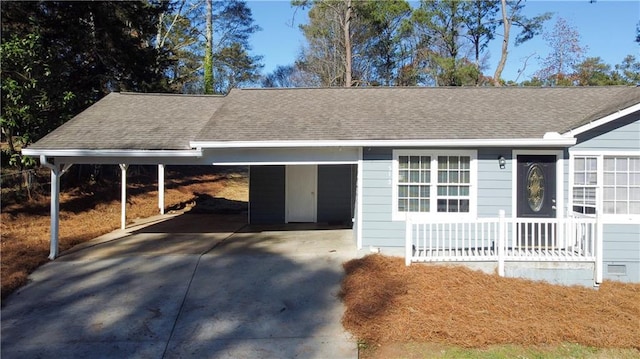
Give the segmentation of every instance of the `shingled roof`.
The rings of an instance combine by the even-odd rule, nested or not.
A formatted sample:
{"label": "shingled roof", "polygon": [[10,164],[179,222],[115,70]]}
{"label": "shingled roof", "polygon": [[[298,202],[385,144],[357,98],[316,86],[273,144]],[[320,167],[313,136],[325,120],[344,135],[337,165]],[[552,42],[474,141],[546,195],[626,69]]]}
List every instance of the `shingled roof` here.
{"label": "shingled roof", "polygon": [[467,87],[441,88],[358,88],[233,90],[223,105],[197,136],[196,141],[333,140],[385,140],[542,138],[546,132],[562,133],[640,102],[640,88],[628,87],[533,88],[521,87],[485,88]]}
{"label": "shingled roof", "polygon": [[181,150],[190,149],[189,142],[194,139],[215,112],[223,103],[224,96],[117,93],[111,93],[28,148],[33,149],[84,149],[88,150],[115,149],[150,150]]}
{"label": "shingled roof", "polygon": [[441,88],[330,88],[308,89],[234,89],[227,97],[190,95],[129,94],[111,94],[28,148],[31,149],[83,149],[182,150],[191,148],[191,143],[223,143],[231,141],[284,141],[403,140],[458,139],[520,139],[541,138],[548,132],[562,133],[640,103],[640,87],[590,87],[544,88],[515,87],[491,88],[465,87]]}

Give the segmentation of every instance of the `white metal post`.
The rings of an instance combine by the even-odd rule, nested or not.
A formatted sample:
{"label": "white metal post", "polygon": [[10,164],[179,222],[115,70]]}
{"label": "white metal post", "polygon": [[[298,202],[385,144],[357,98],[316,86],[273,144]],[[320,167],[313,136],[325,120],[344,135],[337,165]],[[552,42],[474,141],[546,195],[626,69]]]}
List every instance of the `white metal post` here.
{"label": "white metal post", "polygon": [[121,229],[125,229],[126,225],[126,188],[127,184],[126,180],[126,176],[128,165],[126,164],[120,164],[121,174]]}
{"label": "white metal post", "polygon": [[61,172],[59,166],[55,165],[49,167],[51,171],[51,195],[50,206],[51,222],[50,245],[50,253],[48,258],[51,260],[55,259],[58,255],[59,225],[59,204],[60,182]]}
{"label": "white metal post", "polygon": [[499,216],[498,237],[497,242],[498,264],[498,272],[499,276],[505,276],[505,255],[504,251],[505,247],[506,232],[505,217],[505,210],[499,210]]}
{"label": "white metal post", "polygon": [[601,212],[599,209],[596,214],[596,239],[595,237],[596,244],[596,249],[595,254],[596,258],[595,265],[595,284],[598,285],[602,283],[603,279],[603,225]]}
{"label": "white metal post", "polygon": [[164,164],[159,164],[158,167],[158,203],[160,214],[164,214],[165,212],[164,197],[165,199],[165,168]]}
{"label": "white metal post", "polygon": [[406,266],[410,266],[412,261],[413,251],[413,242],[412,238],[413,232],[413,224],[410,217],[408,215],[406,221],[405,245],[405,262]]}

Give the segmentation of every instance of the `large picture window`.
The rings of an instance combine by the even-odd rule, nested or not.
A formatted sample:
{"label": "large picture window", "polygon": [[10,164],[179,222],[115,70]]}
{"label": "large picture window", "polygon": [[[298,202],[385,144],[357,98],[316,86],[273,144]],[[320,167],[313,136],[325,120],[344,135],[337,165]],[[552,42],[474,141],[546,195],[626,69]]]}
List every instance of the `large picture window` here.
{"label": "large picture window", "polygon": [[400,218],[409,213],[421,214],[436,213],[446,213],[467,214],[472,212],[472,205],[475,200],[472,196],[472,192],[474,176],[472,169],[476,155],[474,151],[462,151],[438,152],[419,150],[412,151],[404,150],[396,150],[394,154],[394,218]]}
{"label": "large picture window", "polygon": [[604,215],[640,215],[640,156],[598,155],[574,155],[573,160],[573,188],[572,193],[573,211],[585,214],[596,214],[599,207]]}

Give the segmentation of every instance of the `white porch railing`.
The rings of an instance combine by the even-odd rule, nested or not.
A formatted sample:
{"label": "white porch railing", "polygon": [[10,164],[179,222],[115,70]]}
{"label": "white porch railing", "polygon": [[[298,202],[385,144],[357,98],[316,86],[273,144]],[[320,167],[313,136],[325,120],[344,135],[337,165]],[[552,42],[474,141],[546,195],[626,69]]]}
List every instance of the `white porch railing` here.
{"label": "white porch railing", "polygon": [[579,218],[574,216],[563,218],[542,219],[534,218],[506,218],[502,210],[497,218],[479,218],[474,220],[464,221],[454,219],[448,220],[420,221],[406,220],[406,251],[405,258],[407,266],[414,262],[452,262],[475,261],[497,261],[499,274],[504,276],[504,261],[556,261],[595,262],[597,253],[597,219],[592,217]]}

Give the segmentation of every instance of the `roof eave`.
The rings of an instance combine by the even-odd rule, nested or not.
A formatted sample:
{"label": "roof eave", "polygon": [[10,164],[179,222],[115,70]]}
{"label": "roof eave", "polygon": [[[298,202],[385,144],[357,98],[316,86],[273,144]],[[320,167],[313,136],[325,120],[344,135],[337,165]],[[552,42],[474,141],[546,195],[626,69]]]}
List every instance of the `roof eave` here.
{"label": "roof eave", "polygon": [[593,129],[606,124],[613,121],[636,112],[640,111],[640,103],[638,103],[609,115],[593,121],[589,123],[568,131],[562,135],[566,137],[572,137],[576,136]]}
{"label": "roof eave", "polygon": [[23,155],[37,157],[35,156],[58,157],[96,157],[100,158],[104,157],[141,158],[153,158],[157,157],[168,158],[193,157],[202,157],[202,151],[197,149],[181,150],[144,150],[122,149],[109,149],[99,150],[77,149],[34,149],[26,148],[21,151]]}
{"label": "roof eave", "polygon": [[405,140],[302,140],[280,141],[191,141],[190,146],[194,148],[201,149],[242,148],[286,148],[319,147],[524,147],[569,147],[575,145],[576,141],[575,137],[559,136],[560,135],[542,138],[504,139],[447,139]]}

